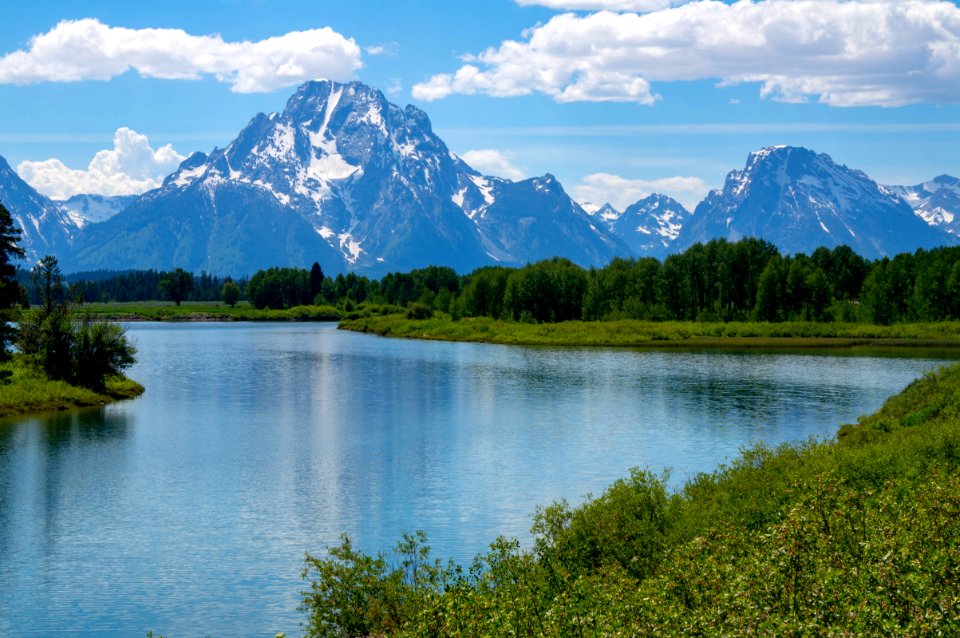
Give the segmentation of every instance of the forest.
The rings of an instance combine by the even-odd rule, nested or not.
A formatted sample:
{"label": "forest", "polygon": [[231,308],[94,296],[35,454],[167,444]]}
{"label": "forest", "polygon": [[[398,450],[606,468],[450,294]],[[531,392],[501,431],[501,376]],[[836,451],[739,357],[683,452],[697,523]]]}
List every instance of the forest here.
{"label": "forest", "polygon": [[89,302],[171,299],[171,281],[181,281],[180,298],[199,302],[223,299],[230,305],[243,298],[256,308],[282,309],[300,305],[335,306],[347,314],[361,304],[391,305],[424,315],[440,310],[456,320],[462,317],[485,317],[531,323],[633,319],[652,321],[762,321],[766,322],[807,321],[859,322],[883,325],[906,322],[929,322],[960,318],[960,247],[919,250],[873,261],[858,256],[850,247],[819,248],[811,254],[782,255],[772,243],[748,237],[734,243],[719,238],[665,258],[615,259],[603,268],[586,269],[560,257],[517,268],[490,266],[460,276],[449,267],[432,266],[403,273],[389,273],[377,281],[353,272],[326,278],[317,263],[311,269],[271,268],[237,281],[204,273],[198,276],[145,270],[120,273],[78,273],[69,278],[71,296]]}

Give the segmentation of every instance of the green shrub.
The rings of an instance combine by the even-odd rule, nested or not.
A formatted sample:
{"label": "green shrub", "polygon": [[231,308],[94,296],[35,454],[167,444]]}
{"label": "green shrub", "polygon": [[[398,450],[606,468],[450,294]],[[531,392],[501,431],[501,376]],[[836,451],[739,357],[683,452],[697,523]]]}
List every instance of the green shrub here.
{"label": "green shrub", "polygon": [[[760,446],[745,451],[730,465],[696,477],[675,495],[666,493],[663,479],[638,471],[575,509],[563,501],[540,510],[534,520],[534,547],[522,550],[517,540],[498,539],[466,569],[430,561],[421,535],[408,544],[401,567],[390,568],[384,556],[368,557],[346,544],[319,561],[310,557],[304,575],[312,584],[303,601],[310,620],[310,636],[385,635],[412,636],[723,636],[746,635],[931,636],[960,634],[960,395],[959,365],[918,380],[873,414],[841,429],[836,442],[812,441],[772,449]],[[410,565],[430,568],[411,578]]]}
{"label": "green shrub", "polygon": [[406,313],[406,318],[413,320],[423,320],[431,318],[433,315],[433,309],[429,305],[422,303],[412,303],[409,307]]}

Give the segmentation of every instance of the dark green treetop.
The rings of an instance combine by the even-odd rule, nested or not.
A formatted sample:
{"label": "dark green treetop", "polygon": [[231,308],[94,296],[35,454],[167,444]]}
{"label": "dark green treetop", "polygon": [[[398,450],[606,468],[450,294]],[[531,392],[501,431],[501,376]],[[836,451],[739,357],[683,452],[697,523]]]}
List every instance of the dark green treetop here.
{"label": "dark green treetop", "polygon": [[18,310],[18,305],[22,297],[22,290],[16,278],[16,268],[12,262],[17,259],[23,259],[25,255],[24,251],[18,244],[22,232],[16,226],[9,211],[0,202],[0,360],[5,360],[9,358],[8,347],[15,338],[16,330],[12,323],[17,320]]}

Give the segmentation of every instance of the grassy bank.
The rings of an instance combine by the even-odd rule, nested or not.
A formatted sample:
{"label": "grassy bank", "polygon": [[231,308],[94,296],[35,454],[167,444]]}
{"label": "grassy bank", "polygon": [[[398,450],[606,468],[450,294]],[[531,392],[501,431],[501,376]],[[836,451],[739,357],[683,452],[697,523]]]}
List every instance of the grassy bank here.
{"label": "grassy bank", "polygon": [[108,303],[86,303],[79,307],[78,311],[113,321],[335,321],[340,319],[340,310],[331,306],[298,306],[284,310],[257,309],[244,302],[232,307],[216,302],[196,302],[184,301],[179,307],[172,302],[154,301],[144,302]]}
{"label": "grassy bank", "polygon": [[10,371],[11,375],[8,383],[0,385],[0,417],[3,417],[99,405],[138,396],[145,390],[142,385],[125,377],[115,377],[107,380],[105,393],[101,394],[60,381],[51,381],[41,372],[15,361],[0,364],[0,370]]}
{"label": "grassy bank", "polygon": [[690,322],[648,322],[629,320],[594,322],[569,322],[532,324],[500,321],[484,317],[453,320],[447,315],[439,313],[430,319],[412,320],[401,314],[344,319],[339,326],[343,329],[392,337],[521,345],[634,347],[652,346],[659,347],[846,347],[863,345],[960,347],[960,322],[915,323],[886,326],[840,323],[795,322],[773,323],[747,322],[712,323]]}
{"label": "grassy bank", "polygon": [[524,550],[514,541],[499,539],[471,565],[462,567],[432,559],[422,535],[406,536],[393,553],[370,556],[357,552],[347,540],[324,557],[308,557],[304,573],[308,585],[303,597],[309,635],[579,636],[890,635],[934,636],[960,634],[960,390],[960,365],[916,380],[874,414],[839,429],[836,440],[746,450],[729,465],[692,479],[679,493],[668,493],[661,478],[639,470],[611,486],[604,494],[577,507],[559,502],[536,513],[533,546]]}

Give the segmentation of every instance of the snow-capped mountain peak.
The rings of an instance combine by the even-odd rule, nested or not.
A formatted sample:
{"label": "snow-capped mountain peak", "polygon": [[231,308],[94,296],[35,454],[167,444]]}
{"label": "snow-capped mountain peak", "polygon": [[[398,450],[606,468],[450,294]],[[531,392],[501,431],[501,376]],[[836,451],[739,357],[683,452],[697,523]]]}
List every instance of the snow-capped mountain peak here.
{"label": "snow-capped mountain peak", "polygon": [[911,186],[892,186],[886,187],[892,193],[900,197],[910,205],[919,216],[931,226],[938,227],[955,236],[960,235],[960,179],[949,175],[940,175],[927,182]]}
{"label": "snow-capped mountain peak", "polygon": [[719,236],[734,240],[747,236],[761,237],[773,242],[786,252],[809,252],[819,246],[849,245],[866,257],[879,257],[922,246],[940,245],[949,240],[945,235],[923,224],[897,194],[879,185],[862,172],[836,164],[827,154],[819,154],[802,147],[770,146],[751,153],[743,170],[735,170],[728,174],[723,189],[711,191],[697,208],[691,221],[681,232],[675,247],[681,250],[696,242]]}
{"label": "snow-capped mountain peak", "polygon": [[690,213],[677,201],[667,196],[655,193],[629,206],[613,221],[613,228],[616,235],[625,241],[635,255],[662,257],[669,252],[682,227],[690,217]]}
{"label": "snow-capped mountain peak", "polygon": [[602,205],[597,205],[590,202],[580,202],[580,205],[587,214],[598,219],[605,224],[610,225],[620,217],[621,213],[609,203],[605,203]]}
{"label": "snow-capped mountain peak", "polygon": [[[360,269],[376,273],[443,263],[464,271],[495,261],[522,264],[532,259],[533,234],[570,238],[584,233],[569,228],[588,226],[586,214],[569,197],[553,175],[517,182],[481,175],[451,151],[434,132],[427,114],[413,106],[401,107],[389,102],[380,91],[358,82],[313,81],[299,86],[281,113],[255,115],[226,148],[189,156],[158,190],[144,195],[115,224],[155,225],[158,217],[176,215],[187,219],[195,234],[231,234],[226,244],[237,241],[222,216],[237,217],[273,226],[296,235],[277,239],[277,254],[267,255],[256,247],[227,248],[185,238],[185,221],[161,225],[169,243],[191,247],[180,251],[183,266],[219,272],[250,273],[258,263],[283,264],[302,258],[308,264],[317,258],[326,272]],[[603,231],[588,230],[586,244],[553,247],[584,264],[602,264],[624,247]],[[91,239],[104,245],[83,250],[78,267],[93,268],[107,251],[108,237]],[[503,233],[504,223],[515,228],[509,242]],[[557,211],[552,215],[539,214],[544,207]],[[518,218],[529,221],[517,229]]]}

